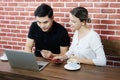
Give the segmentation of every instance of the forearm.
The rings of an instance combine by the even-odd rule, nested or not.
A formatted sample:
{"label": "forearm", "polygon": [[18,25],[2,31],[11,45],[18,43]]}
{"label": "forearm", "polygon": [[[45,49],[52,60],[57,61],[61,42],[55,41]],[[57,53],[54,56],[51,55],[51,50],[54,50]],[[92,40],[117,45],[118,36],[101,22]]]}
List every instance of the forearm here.
{"label": "forearm", "polygon": [[96,65],[94,64],[92,59],[80,59],[79,57],[79,62],[85,64]]}
{"label": "forearm", "polygon": [[24,51],[27,52],[31,53],[32,52],[32,48],[27,46],[26,45]]}

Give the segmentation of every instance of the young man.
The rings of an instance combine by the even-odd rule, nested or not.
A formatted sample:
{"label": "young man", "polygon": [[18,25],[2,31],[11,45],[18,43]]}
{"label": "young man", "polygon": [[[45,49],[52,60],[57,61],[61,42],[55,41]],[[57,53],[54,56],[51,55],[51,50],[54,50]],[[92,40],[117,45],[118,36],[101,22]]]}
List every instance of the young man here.
{"label": "young man", "polygon": [[43,56],[44,58],[48,58],[52,56],[61,55],[63,55],[68,49],[69,44],[70,46],[70,38],[69,38],[67,30],[61,25],[58,23],[54,21],[53,10],[51,7],[46,4],[42,4],[35,10],[34,14],[36,19],[36,21],[31,24],[30,29],[28,35],[27,41],[25,47],[25,51],[28,52],[32,52],[32,49],[35,44],[35,52],[34,52],[36,56]]}

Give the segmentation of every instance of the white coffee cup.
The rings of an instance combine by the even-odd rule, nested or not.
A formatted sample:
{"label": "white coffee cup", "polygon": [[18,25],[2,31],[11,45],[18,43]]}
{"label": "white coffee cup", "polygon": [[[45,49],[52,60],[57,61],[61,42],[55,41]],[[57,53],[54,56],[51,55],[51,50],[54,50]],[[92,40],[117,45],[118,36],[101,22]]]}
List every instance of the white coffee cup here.
{"label": "white coffee cup", "polygon": [[68,60],[67,61],[67,65],[72,66],[70,67],[75,67],[81,64],[79,62],[75,60],[70,59]]}

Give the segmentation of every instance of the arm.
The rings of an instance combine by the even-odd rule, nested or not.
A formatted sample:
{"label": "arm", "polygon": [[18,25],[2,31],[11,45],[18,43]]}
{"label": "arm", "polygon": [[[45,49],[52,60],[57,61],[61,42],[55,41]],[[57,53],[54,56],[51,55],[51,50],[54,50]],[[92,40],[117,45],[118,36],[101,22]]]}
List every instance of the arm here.
{"label": "arm", "polygon": [[[90,52],[85,50],[82,51],[82,50],[74,48],[72,48],[74,52],[71,53],[74,54],[72,53],[80,54],[78,53],[84,54],[80,56],[79,54],[79,56],[77,55],[71,56],[73,57],[69,56],[70,54],[70,52],[67,53],[69,54],[66,54],[68,58],[71,58],[72,60],[76,60],[75,59],[81,63],[95,65],[101,66],[105,66],[106,64],[106,60],[103,48],[101,42],[99,35],[95,33],[94,32],[91,36],[91,39],[89,40],[90,42],[86,44],[90,44],[88,45],[89,49],[91,49],[92,52]],[[92,57],[92,53],[94,54],[93,59]],[[91,59],[88,57],[91,56]]]}
{"label": "arm", "polygon": [[25,52],[27,52],[31,53],[32,51],[33,46],[34,44],[34,40],[29,38],[28,37],[26,43],[25,48]]}
{"label": "arm", "polygon": [[60,54],[54,54],[54,53],[52,54],[56,56],[60,55],[64,55],[68,50],[68,46],[66,47],[60,47]]}
{"label": "arm", "polygon": [[60,47],[60,54],[55,54],[50,51],[46,50],[42,50],[41,53],[44,58],[51,58],[56,56],[63,55],[67,52],[68,48],[69,47]]}

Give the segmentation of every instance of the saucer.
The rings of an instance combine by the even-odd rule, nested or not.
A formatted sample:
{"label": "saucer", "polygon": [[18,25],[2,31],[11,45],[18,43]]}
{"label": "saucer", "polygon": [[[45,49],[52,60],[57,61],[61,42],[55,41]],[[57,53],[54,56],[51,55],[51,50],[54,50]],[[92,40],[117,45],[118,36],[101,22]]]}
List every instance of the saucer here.
{"label": "saucer", "polygon": [[75,65],[70,66],[69,64],[65,64],[64,67],[65,69],[70,70],[76,70],[80,69],[81,66],[78,64],[74,66]]}
{"label": "saucer", "polygon": [[7,61],[8,59],[6,55],[7,54],[2,54],[4,55],[0,56],[0,60]]}

